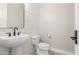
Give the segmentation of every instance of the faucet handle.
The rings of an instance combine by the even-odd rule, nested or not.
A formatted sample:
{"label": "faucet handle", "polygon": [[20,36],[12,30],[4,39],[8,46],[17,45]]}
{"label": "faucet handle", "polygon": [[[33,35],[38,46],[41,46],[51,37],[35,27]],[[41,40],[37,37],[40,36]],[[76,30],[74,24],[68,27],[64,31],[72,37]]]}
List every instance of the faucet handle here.
{"label": "faucet handle", "polygon": [[17,35],[20,35],[21,32],[18,32]]}
{"label": "faucet handle", "polygon": [[11,36],[11,32],[8,32],[4,34],[8,34],[8,36]]}

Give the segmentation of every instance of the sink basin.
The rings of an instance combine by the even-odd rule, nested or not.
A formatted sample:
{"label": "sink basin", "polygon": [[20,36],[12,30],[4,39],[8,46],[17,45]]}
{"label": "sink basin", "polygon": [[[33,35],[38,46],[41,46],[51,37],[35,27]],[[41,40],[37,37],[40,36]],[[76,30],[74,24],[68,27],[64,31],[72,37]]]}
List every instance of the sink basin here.
{"label": "sink basin", "polygon": [[21,34],[23,35],[11,36],[12,37],[6,36],[1,36],[0,39],[0,45],[4,47],[10,47],[10,48],[19,46],[23,44],[28,40],[26,39],[30,39],[30,36],[27,34]]}

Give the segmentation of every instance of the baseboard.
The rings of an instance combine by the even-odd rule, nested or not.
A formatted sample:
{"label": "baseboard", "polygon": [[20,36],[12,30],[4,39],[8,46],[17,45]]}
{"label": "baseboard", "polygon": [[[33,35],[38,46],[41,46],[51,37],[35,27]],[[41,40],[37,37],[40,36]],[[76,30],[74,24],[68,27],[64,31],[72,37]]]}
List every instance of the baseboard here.
{"label": "baseboard", "polygon": [[65,51],[60,49],[54,48],[49,49],[53,52],[58,53],[64,55],[73,55],[75,54],[67,51]]}

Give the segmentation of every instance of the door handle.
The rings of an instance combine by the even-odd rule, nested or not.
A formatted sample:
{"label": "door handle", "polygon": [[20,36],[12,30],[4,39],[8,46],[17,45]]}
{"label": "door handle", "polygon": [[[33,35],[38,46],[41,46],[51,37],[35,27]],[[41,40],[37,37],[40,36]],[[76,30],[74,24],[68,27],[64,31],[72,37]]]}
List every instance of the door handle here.
{"label": "door handle", "polygon": [[74,33],[74,37],[71,36],[70,38],[73,40],[74,40],[75,44],[79,43],[77,41],[77,30],[75,30]]}

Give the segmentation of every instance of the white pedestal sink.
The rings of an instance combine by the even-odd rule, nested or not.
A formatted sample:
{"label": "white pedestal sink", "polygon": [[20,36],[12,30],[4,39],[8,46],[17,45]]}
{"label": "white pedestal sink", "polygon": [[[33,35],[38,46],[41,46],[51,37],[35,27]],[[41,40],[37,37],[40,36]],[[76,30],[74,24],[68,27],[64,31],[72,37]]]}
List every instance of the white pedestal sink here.
{"label": "white pedestal sink", "polygon": [[4,47],[8,47],[11,48],[19,46],[23,44],[28,40],[26,39],[30,39],[31,37],[27,34],[22,34],[20,35],[14,36],[8,37],[10,36],[1,36],[0,39],[0,45]]}

